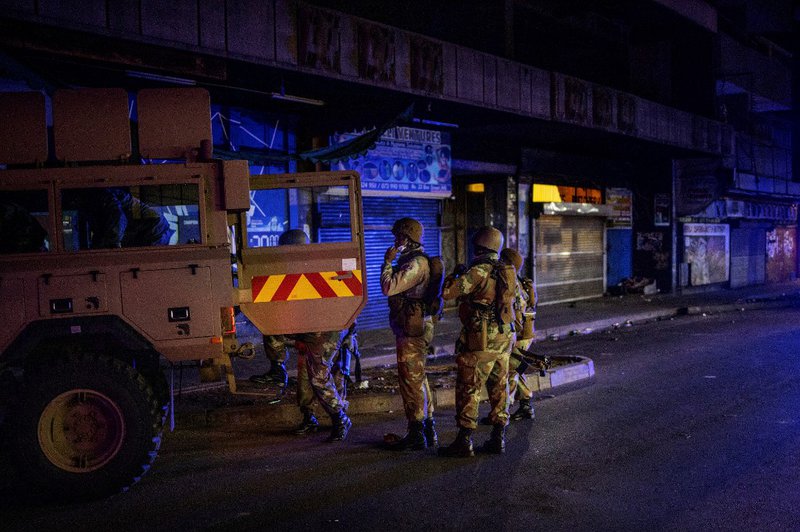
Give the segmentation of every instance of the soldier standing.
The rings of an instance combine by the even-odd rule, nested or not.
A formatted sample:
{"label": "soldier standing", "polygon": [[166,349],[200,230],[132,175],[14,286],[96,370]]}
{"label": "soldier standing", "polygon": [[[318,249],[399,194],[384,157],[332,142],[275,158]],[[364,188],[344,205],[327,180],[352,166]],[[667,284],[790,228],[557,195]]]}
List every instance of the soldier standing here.
{"label": "soldier standing", "polygon": [[484,451],[497,454],[505,452],[505,428],[508,422],[508,363],[514,340],[513,326],[502,322],[498,315],[496,303],[498,283],[495,273],[498,267],[498,254],[503,242],[503,237],[499,230],[491,227],[483,227],[471,238],[475,256],[468,270],[460,275],[451,274],[445,281],[443,293],[444,300],[459,299],[459,315],[463,325],[460,336],[456,343],[457,378],[456,383],[456,421],[460,431],[451,445],[439,450],[440,456],[467,457],[474,456],[472,434],[476,427],[481,389],[493,371],[496,378],[488,392],[491,405],[490,419],[493,426],[491,435],[483,447]]}
{"label": "soldier standing", "polygon": [[[435,447],[438,443],[433,416],[434,409],[429,385],[425,371],[426,360],[433,336],[434,324],[431,316],[425,315],[423,300],[430,278],[430,266],[422,246],[423,225],[415,219],[406,217],[395,221],[392,230],[395,240],[394,245],[387,250],[381,272],[381,286],[383,294],[389,296],[390,324],[395,335],[400,389],[408,425],[407,435],[390,446],[394,450],[421,450],[427,447]],[[397,265],[393,267],[392,263],[399,253]]]}
{"label": "soldier standing", "polygon": [[[318,431],[319,424],[314,411],[314,398],[318,401],[332,420],[332,431],[327,441],[340,441],[345,439],[352,424],[346,413],[348,404],[335,385],[332,369],[334,358],[337,354],[347,330],[296,334],[284,336],[265,336],[265,349],[269,357],[270,352],[278,354],[281,364],[285,360],[287,340],[293,340],[298,353],[297,379],[298,381],[297,400],[304,418],[294,433],[301,434]],[[279,236],[279,245],[302,245],[310,243],[308,237],[301,229],[290,229]]]}
{"label": "soldier standing", "polygon": [[346,413],[348,404],[336,387],[332,371],[333,361],[341,345],[346,330],[293,335],[298,353],[298,379],[297,400],[304,419],[294,433],[301,434],[318,431],[318,423],[313,410],[313,402],[315,398],[331,418],[333,428],[327,441],[340,441],[346,438],[352,423]]}
{"label": "soldier standing", "polygon": [[[287,386],[288,376],[285,364],[288,358],[287,337],[280,335],[275,336],[263,335],[262,339],[266,357],[270,363],[270,367],[268,371],[262,374],[253,375],[248,379],[252,382],[260,384],[277,383],[283,387]],[[279,236],[278,245],[300,245],[309,244],[308,236],[302,230],[296,229],[286,231]]]}
{"label": "soldier standing", "polygon": [[[533,322],[534,310],[537,302],[535,289],[531,280],[522,277],[520,273],[524,260],[522,256],[515,250],[510,248],[504,248],[499,255],[501,261],[514,266],[518,279],[515,301],[516,318],[515,323],[515,330],[516,340],[509,360],[508,379],[508,394],[509,410],[516,397],[519,402],[519,408],[508,418],[512,421],[517,421],[525,419],[532,419],[534,415],[532,404],[532,391],[528,385],[524,373],[529,365],[523,359],[521,351],[528,350],[533,341]],[[498,377],[496,371],[492,371],[487,381],[487,388],[491,388]],[[525,322],[531,320],[530,324]]]}

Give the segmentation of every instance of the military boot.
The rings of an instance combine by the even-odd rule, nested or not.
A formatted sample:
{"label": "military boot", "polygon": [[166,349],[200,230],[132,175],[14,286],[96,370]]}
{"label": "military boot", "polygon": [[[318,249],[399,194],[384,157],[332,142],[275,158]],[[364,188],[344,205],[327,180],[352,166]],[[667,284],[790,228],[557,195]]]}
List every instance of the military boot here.
{"label": "military boot", "polygon": [[526,399],[528,400],[521,399],[518,409],[510,415],[510,421],[518,421],[526,419],[531,419],[535,417],[533,408],[531,404],[531,399]]}
{"label": "military boot", "polygon": [[501,424],[494,424],[490,437],[484,444],[481,449],[484,452],[495,454],[504,454],[505,450],[505,426]]}
{"label": "military boot", "polygon": [[449,446],[437,449],[439,456],[448,457],[474,457],[474,452],[472,439],[471,437],[473,430],[465,428],[460,428],[455,440]]}
{"label": "military boot", "polygon": [[283,387],[286,387],[288,380],[288,375],[284,362],[271,362],[271,367],[266,373],[249,377],[249,381],[259,384],[263,384],[276,383]]}
{"label": "military boot", "polygon": [[423,422],[415,421],[410,421],[408,424],[408,430],[406,435],[396,442],[389,445],[389,449],[395,451],[418,450],[422,450],[426,448],[426,439],[423,430]]}
{"label": "military boot", "polygon": [[310,433],[316,432],[319,428],[319,424],[317,419],[313,413],[307,412],[309,413],[304,413],[303,419],[294,431],[294,434],[300,435]]}
{"label": "military boot", "polygon": [[269,373],[268,373],[272,380],[274,382],[278,384],[283,387],[286,387],[288,380],[288,376],[286,368],[284,362],[273,362],[270,369]]}
{"label": "military boot", "polygon": [[347,436],[352,424],[350,419],[343,410],[337,414],[331,415],[333,424],[330,436],[328,437],[327,441],[332,442],[343,441]]}
{"label": "military boot", "polygon": [[431,417],[427,418],[423,421],[423,430],[426,443],[429,448],[434,448],[434,449],[438,447],[438,437],[435,428],[435,420]]}

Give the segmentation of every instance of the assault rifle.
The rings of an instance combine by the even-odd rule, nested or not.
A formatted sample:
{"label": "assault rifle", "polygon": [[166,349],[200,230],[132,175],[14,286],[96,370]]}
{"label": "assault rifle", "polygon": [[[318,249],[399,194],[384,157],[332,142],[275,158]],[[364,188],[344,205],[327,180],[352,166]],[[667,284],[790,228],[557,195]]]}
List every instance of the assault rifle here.
{"label": "assault rifle", "polygon": [[527,350],[518,349],[512,352],[512,356],[517,357],[521,361],[516,370],[519,374],[524,374],[528,367],[533,367],[538,369],[539,375],[543,377],[546,376],[546,371],[552,366],[552,358],[548,355],[537,354]]}

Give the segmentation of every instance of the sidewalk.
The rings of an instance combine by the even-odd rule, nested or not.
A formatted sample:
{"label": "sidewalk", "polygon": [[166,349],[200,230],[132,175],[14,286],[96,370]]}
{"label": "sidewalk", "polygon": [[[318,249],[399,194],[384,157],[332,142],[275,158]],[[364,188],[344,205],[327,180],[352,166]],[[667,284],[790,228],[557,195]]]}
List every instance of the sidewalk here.
{"label": "sidewalk", "polygon": [[[713,313],[793,304],[800,300],[800,281],[709,291],[685,291],[680,294],[670,294],[609,296],[565,304],[541,305],[537,310],[536,342],[545,342],[570,335],[587,334],[625,325],[684,314]],[[184,376],[180,399],[175,406],[178,426],[217,425],[246,422],[269,423],[293,423],[299,420],[298,408],[286,400],[274,405],[274,397],[236,396],[240,401],[221,400],[220,396],[229,392],[219,384],[208,385],[196,384],[197,376],[189,374]],[[359,332],[362,369],[392,366],[396,361],[394,336],[388,328]],[[534,390],[542,390],[594,375],[593,362],[589,359],[577,357],[575,363],[551,369],[546,377],[530,376]],[[437,325],[433,343],[434,354],[428,364],[454,356],[454,344],[461,326],[456,313],[450,309]],[[250,341],[260,348],[253,361],[234,360],[234,370],[239,381],[246,380],[249,375],[266,371],[267,363],[262,350],[260,334],[246,321],[237,324],[242,341]],[[402,410],[402,403],[397,395],[372,393],[351,395],[349,412],[353,414]],[[440,407],[452,406],[453,389],[434,391],[436,404]],[[290,375],[295,376],[294,361],[291,356]]]}

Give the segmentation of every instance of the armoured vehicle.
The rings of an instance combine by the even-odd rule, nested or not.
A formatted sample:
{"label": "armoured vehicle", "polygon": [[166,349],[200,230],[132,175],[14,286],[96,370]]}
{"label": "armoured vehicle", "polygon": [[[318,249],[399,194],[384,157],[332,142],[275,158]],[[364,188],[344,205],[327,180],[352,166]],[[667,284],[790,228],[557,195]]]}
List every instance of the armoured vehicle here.
{"label": "armoured vehicle", "polygon": [[[48,99],[41,93],[0,93],[0,329],[0,420],[15,462],[39,493],[62,498],[98,497],[126,488],[148,470],[158,452],[171,394],[163,368],[192,359],[226,377],[235,392],[230,357],[242,350],[236,338],[234,313],[237,308],[263,333],[272,334],[334,330],[350,327],[367,300],[359,175],[346,172],[251,176],[247,161],[212,159],[209,94],[201,88],[144,89],[133,95],[121,89],[61,90]],[[300,228],[312,239],[309,245],[276,246],[280,233]],[[48,136],[47,115],[51,114],[52,132]]]}

